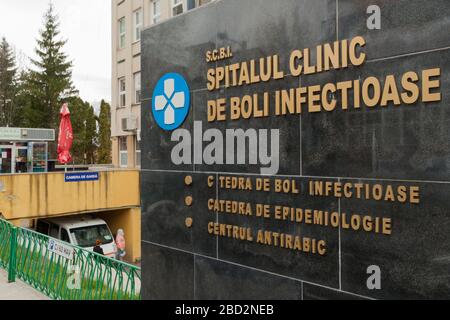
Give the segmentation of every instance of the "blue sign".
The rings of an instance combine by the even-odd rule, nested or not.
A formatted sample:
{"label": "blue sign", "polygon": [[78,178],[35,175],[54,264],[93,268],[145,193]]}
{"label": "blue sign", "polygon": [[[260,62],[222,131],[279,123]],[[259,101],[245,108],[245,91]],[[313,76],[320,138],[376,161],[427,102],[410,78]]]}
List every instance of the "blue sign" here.
{"label": "blue sign", "polygon": [[152,98],[152,111],[154,119],[160,128],[167,131],[171,131],[180,127],[186,119],[190,110],[190,93],[188,85],[185,79],[180,75],[176,73],[168,73],[159,80],[154,90]]}
{"label": "blue sign", "polygon": [[65,176],[65,182],[73,182],[92,181],[98,181],[99,179],[99,173],[97,172],[79,172],[75,173],[66,173]]}

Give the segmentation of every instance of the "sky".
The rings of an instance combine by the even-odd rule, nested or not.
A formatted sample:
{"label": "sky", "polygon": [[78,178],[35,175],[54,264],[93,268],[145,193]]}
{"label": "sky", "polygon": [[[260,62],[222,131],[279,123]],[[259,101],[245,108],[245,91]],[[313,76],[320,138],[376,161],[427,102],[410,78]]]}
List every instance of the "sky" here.
{"label": "sky", "polygon": [[[97,106],[102,98],[110,102],[111,96],[111,0],[52,0],[60,21],[60,36],[68,41],[63,50],[73,62],[73,81],[80,94],[81,98]],[[34,50],[39,33],[43,25],[43,16],[47,9],[50,2],[49,0],[0,0],[0,37],[5,37],[14,48],[18,57],[18,63],[20,67],[31,67],[28,57],[35,58]]]}

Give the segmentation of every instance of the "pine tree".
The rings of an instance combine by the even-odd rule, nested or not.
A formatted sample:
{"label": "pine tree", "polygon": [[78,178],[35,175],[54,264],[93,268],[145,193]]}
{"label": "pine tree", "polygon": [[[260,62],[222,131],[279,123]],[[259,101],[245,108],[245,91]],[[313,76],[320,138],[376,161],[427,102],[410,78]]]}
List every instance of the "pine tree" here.
{"label": "pine tree", "polygon": [[94,109],[89,103],[85,102],[79,97],[75,97],[68,100],[71,117],[72,126],[74,138],[73,144],[71,152],[75,163],[82,164],[90,164],[95,163],[95,158],[97,146],[97,120],[95,116]]}
{"label": "pine tree", "polygon": [[85,103],[86,111],[86,120],[85,124],[86,128],[85,144],[86,156],[86,160],[88,164],[94,164],[96,159],[97,143],[97,118],[95,114],[93,106],[88,103]]}
{"label": "pine tree", "polygon": [[85,117],[84,103],[80,98],[76,97],[68,100],[69,108],[74,140],[72,146],[71,153],[74,163],[80,164],[83,163],[84,147],[84,142],[83,144],[85,133],[84,119]]}
{"label": "pine tree", "polygon": [[27,79],[28,83],[27,88],[30,96],[28,102],[27,118],[31,117],[34,127],[52,128],[56,130],[59,125],[59,113],[62,103],[70,97],[75,95],[76,93],[72,83],[72,63],[62,49],[67,41],[59,39],[59,24],[57,15],[54,12],[53,6],[51,3],[44,17],[44,28],[41,30],[35,51],[38,58],[31,63],[37,68],[31,71]]}
{"label": "pine tree", "polygon": [[14,101],[14,111],[12,117],[12,127],[36,127],[30,124],[34,118],[34,117],[27,114],[31,109],[27,110],[27,106],[30,105],[30,96],[28,90],[28,84],[27,80],[29,76],[29,72],[24,70],[18,73],[16,84],[16,93]]}
{"label": "pine tree", "polygon": [[109,104],[102,100],[100,108],[99,121],[98,143],[99,145],[97,155],[97,162],[100,164],[110,164],[112,160],[111,157],[111,109]]}
{"label": "pine tree", "polygon": [[14,53],[5,38],[3,38],[0,44],[0,127],[9,126],[13,126],[13,121],[15,101],[16,92],[16,75],[17,71],[16,66]]}

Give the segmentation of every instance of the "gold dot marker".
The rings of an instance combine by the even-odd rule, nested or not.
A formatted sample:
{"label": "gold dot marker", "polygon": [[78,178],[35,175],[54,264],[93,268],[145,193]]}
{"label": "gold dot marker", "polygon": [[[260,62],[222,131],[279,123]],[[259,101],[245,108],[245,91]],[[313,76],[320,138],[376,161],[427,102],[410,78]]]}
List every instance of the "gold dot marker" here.
{"label": "gold dot marker", "polygon": [[192,206],[193,202],[193,198],[191,196],[187,196],[185,199],[185,205],[188,206]]}
{"label": "gold dot marker", "polygon": [[188,217],[187,219],[186,217],[185,224],[187,228],[191,228],[193,224],[193,219],[190,217]]}
{"label": "gold dot marker", "polygon": [[185,185],[188,186],[192,185],[193,181],[193,180],[192,176],[186,176],[184,182],[185,180]]}

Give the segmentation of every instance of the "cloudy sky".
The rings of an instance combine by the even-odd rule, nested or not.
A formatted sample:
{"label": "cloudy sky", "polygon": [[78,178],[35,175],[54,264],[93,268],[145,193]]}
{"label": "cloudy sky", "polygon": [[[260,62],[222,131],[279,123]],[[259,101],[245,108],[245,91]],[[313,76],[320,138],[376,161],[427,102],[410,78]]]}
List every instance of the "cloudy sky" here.
{"label": "cloudy sky", "polygon": [[[61,36],[68,40],[64,49],[73,62],[73,80],[75,85],[80,91],[81,98],[95,104],[102,99],[110,101],[111,91],[110,75],[111,71],[111,24],[110,20],[111,12],[110,0],[51,0],[59,17]],[[28,67],[29,63],[27,57],[35,57],[34,50],[39,31],[42,27],[43,16],[48,7],[49,0],[0,0],[0,37],[6,37],[7,41],[15,48],[19,57],[19,66]]]}

